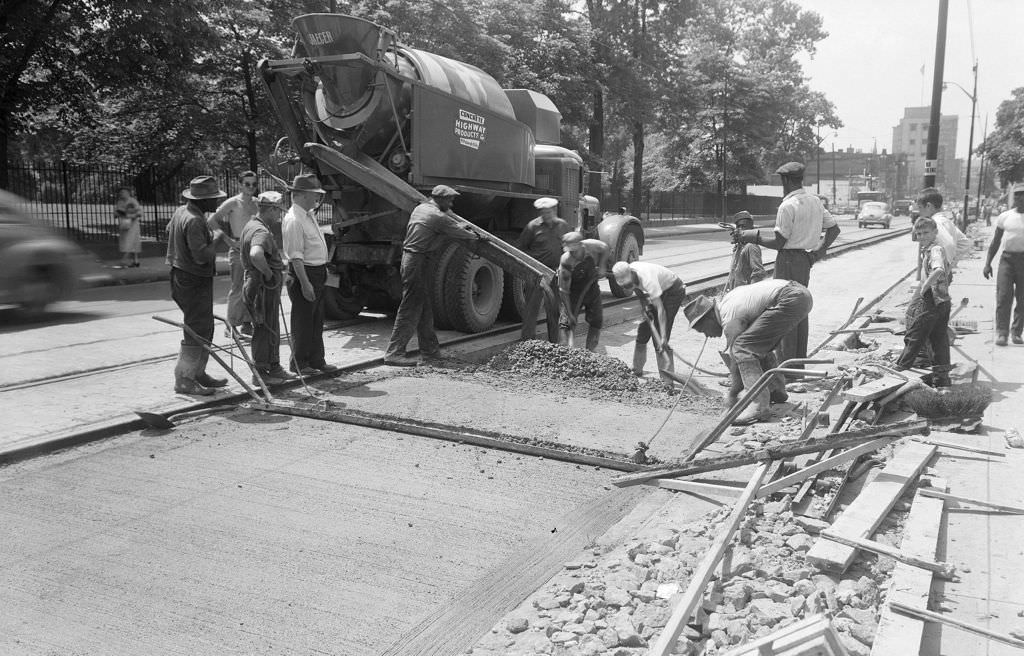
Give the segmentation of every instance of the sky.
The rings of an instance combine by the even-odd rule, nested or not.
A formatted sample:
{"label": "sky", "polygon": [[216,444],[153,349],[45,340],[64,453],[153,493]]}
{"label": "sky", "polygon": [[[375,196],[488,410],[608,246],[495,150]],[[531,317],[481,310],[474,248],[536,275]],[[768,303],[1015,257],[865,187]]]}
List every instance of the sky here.
{"label": "sky", "polygon": [[[811,88],[824,93],[832,101],[844,126],[836,134],[822,132],[823,149],[855,147],[869,153],[877,139],[878,152],[892,150],[892,130],[908,106],[929,106],[932,92],[939,0],[796,0],[797,4],[820,15],[828,37],[819,43],[815,54],[802,60]],[[1024,86],[1024,55],[1018,30],[1024,25],[1024,0],[949,0],[945,57],[944,80],[962,85],[967,93],[950,84],[942,95],[941,114],[959,116],[956,157],[965,157],[968,149],[973,78],[971,67],[975,56],[978,62],[978,89],[974,145],[980,144],[986,115],[992,130],[999,103],[1010,98],[1011,89]]]}

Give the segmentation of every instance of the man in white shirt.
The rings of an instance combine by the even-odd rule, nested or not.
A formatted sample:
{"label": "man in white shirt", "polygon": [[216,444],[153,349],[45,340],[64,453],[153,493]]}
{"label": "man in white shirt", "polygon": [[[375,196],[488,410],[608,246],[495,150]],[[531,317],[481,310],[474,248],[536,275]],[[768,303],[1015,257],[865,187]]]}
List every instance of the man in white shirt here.
{"label": "man in white shirt", "polygon": [[[1022,333],[1024,326],[1024,256],[1024,183],[1013,183],[1011,190],[1013,207],[997,216],[993,237],[988,249],[983,275],[988,280],[992,274],[992,261],[1002,245],[1003,252],[999,262],[996,293],[997,297],[996,320],[996,346],[1007,346],[1007,338],[1012,329],[1012,340],[1014,344],[1024,344]],[[1010,321],[1011,307],[1014,303],[1012,326]]]}
{"label": "man in white shirt", "polygon": [[943,210],[943,195],[935,188],[925,188],[919,194],[916,201],[919,211],[919,216],[933,219],[939,231],[935,242],[942,247],[951,266],[955,267],[960,259],[971,252],[972,248],[971,240],[959,229],[948,211]]}
{"label": "man in white shirt", "polygon": [[[774,359],[766,362],[765,358],[774,358],[773,352],[785,335],[790,334],[798,323],[806,319],[813,305],[813,300],[808,289],[798,282],[775,279],[758,282],[736,288],[718,299],[700,295],[682,308],[692,328],[710,337],[725,336],[729,353],[746,389],[751,389],[766,370],[774,367]],[[772,394],[784,393],[784,383],[775,375],[768,389],[762,390],[734,421],[737,426],[769,419],[769,405]]]}
{"label": "man in white shirt", "polygon": [[[776,223],[773,234],[765,235],[759,230],[736,231],[733,238],[739,243],[753,243],[779,251],[775,263],[774,278],[795,281],[806,287],[809,283],[809,274],[813,263],[823,257],[840,232],[839,226],[817,196],[806,192],[803,186],[804,164],[797,162],[788,162],[775,171],[780,175],[785,196],[777,212]],[[778,357],[783,360],[791,358],[806,358],[809,324],[805,317],[782,341]]]}
{"label": "man in white shirt", "polygon": [[639,326],[634,346],[633,369],[635,375],[642,376],[647,356],[647,343],[652,340],[651,321],[655,324],[662,341],[662,350],[656,352],[659,371],[674,372],[673,353],[669,345],[674,321],[686,294],[684,283],[678,276],[666,267],[653,263],[636,261],[629,263],[621,261],[613,264],[612,273],[616,281],[627,294],[632,291],[641,299],[645,313],[651,312]]}
{"label": "man in white shirt", "polygon": [[286,287],[291,303],[291,328],[293,352],[290,370],[303,375],[335,371],[337,367],[326,363],[323,337],[324,313],[324,290],[327,274],[328,247],[322,232],[311,212],[325,192],[315,174],[300,174],[295,177],[292,186],[288,186],[292,203],[283,220],[282,231],[283,250],[289,266]]}

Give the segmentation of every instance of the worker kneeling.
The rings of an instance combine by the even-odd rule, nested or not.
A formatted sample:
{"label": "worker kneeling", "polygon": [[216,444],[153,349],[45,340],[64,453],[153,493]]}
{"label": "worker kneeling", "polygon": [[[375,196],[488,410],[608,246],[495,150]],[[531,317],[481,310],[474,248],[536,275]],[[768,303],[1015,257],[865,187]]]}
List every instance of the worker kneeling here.
{"label": "worker kneeling", "polygon": [[613,264],[612,272],[618,285],[628,293],[633,291],[640,301],[644,319],[638,328],[634,348],[632,369],[635,375],[642,376],[647,357],[647,344],[653,339],[659,371],[663,380],[672,381],[664,372],[674,373],[674,355],[670,346],[670,340],[675,318],[686,295],[684,283],[678,276],[666,267],[648,262],[619,262]]}
{"label": "worker kneeling", "polygon": [[[810,291],[798,282],[779,279],[771,279],[739,287],[727,293],[719,299],[699,296],[684,307],[684,313],[692,328],[712,338],[725,335],[734,371],[742,385],[740,389],[730,388],[730,407],[743,387],[750,391],[766,370],[778,366],[773,351],[787,334],[794,330],[799,323],[807,318],[813,306],[813,300]],[[777,375],[772,377],[769,387],[756,394],[749,406],[732,422],[737,425],[745,425],[769,419],[769,401],[782,402],[787,400],[783,378]]]}
{"label": "worker kneeling", "polygon": [[561,341],[571,346],[579,312],[583,309],[588,325],[586,348],[593,352],[597,347],[603,320],[603,311],[598,281],[605,275],[609,251],[608,246],[599,240],[585,239],[580,232],[569,232],[562,237],[563,251],[557,273],[559,296],[562,307],[559,322]]}

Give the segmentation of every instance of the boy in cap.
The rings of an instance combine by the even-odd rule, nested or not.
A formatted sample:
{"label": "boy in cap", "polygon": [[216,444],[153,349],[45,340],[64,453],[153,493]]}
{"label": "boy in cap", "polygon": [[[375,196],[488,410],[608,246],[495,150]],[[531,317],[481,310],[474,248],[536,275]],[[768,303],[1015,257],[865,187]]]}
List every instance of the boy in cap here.
{"label": "boy in cap", "polygon": [[467,241],[481,239],[477,234],[465,228],[449,213],[458,192],[447,185],[437,185],[432,190],[430,199],[419,204],[411,213],[404,242],[401,265],[402,297],[396,314],[392,335],[384,355],[384,363],[393,366],[415,366],[418,361],[406,355],[406,347],[413,334],[417,336],[422,359],[436,359],[440,357],[440,349],[433,322],[432,291],[434,284],[434,267],[431,261],[433,254],[452,239]]}
{"label": "boy in cap", "polygon": [[[774,350],[786,334],[790,334],[798,323],[806,319],[813,305],[813,300],[808,289],[798,282],[779,279],[758,282],[736,288],[718,299],[700,295],[684,307],[684,313],[692,328],[710,337],[725,336],[728,350],[743,386],[739,389],[731,389],[728,400],[731,408],[742,388],[751,389],[764,372],[777,366]],[[744,425],[769,419],[769,402],[784,402],[787,398],[783,381],[777,376],[773,376],[768,388],[761,391],[734,421],[734,425]]]}
{"label": "boy in cap", "polygon": [[[997,306],[996,313],[997,346],[1006,346],[1008,334],[1012,333],[1011,337],[1014,344],[1024,344],[1022,333],[1024,329],[1024,249],[1024,183],[1014,183],[1011,192],[1013,207],[997,216],[993,237],[988,249],[983,275],[988,280],[992,275],[992,261],[1002,245],[1003,252],[1000,258],[996,283]],[[1010,321],[1011,307],[1015,303],[1012,325]]]}
{"label": "boy in cap", "polygon": [[[813,263],[824,256],[828,248],[840,234],[840,228],[819,197],[806,191],[803,186],[804,164],[797,162],[787,162],[775,171],[781,176],[784,198],[778,209],[774,231],[770,236],[758,230],[747,230],[734,232],[734,241],[744,244],[751,243],[777,250],[774,279],[793,280],[806,287],[809,283],[809,273]],[[782,341],[779,357],[783,359],[806,357],[809,325],[806,318]]]}
{"label": "boy in cap", "polygon": [[[562,238],[570,229],[568,223],[557,216],[558,200],[548,197],[543,197],[534,201],[534,206],[541,214],[529,222],[522,231],[516,244],[518,248],[552,269],[557,269],[562,253]],[[537,316],[542,299],[544,300],[548,340],[553,343],[558,343],[558,309],[554,294],[558,294],[553,280],[540,280],[538,285],[527,285],[525,306],[522,318],[521,340],[534,339]],[[550,297],[544,293],[540,285],[549,285],[553,293]]]}
{"label": "boy in cap", "polygon": [[559,294],[562,306],[559,324],[562,341],[568,343],[570,335],[575,328],[578,312],[583,308],[588,325],[586,348],[591,351],[597,350],[603,319],[603,311],[598,281],[605,275],[609,253],[609,247],[599,240],[585,239],[581,232],[567,232],[562,238],[563,251],[556,274]]}
{"label": "boy in cap", "polygon": [[[176,209],[168,225],[168,243],[166,261],[171,268],[170,277],[172,297],[183,313],[183,323],[207,343],[212,340],[214,332],[213,301],[213,278],[216,272],[216,244],[223,234],[220,230],[210,230],[205,215],[215,210],[220,199],[226,196],[212,176],[200,176],[191,180],[189,187],[181,193],[187,202]],[[209,354],[194,337],[185,332],[174,372],[176,393],[207,396],[214,393],[213,388],[227,386],[227,380],[213,378],[205,372]]]}
{"label": "boy in cap", "polygon": [[646,315],[645,320],[639,325],[635,342],[632,368],[635,375],[642,376],[647,357],[647,344],[652,338],[651,322],[655,325],[662,342],[662,349],[656,352],[659,371],[674,372],[673,353],[669,344],[674,321],[686,294],[685,287],[681,279],[669,269],[661,265],[638,261],[629,263],[621,261],[613,264],[612,273],[620,287],[628,294],[632,291],[640,298]]}
{"label": "boy in cap", "polygon": [[[255,172],[248,170],[239,174],[238,179],[241,186],[240,193],[224,200],[209,220],[212,229],[220,229],[225,234],[223,238],[229,245],[228,255],[230,268],[231,284],[227,300],[227,321],[243,334],[248,336],[252,335],[252,322],[242,295],[244,271],[241,261],[239,240],[242,231],[251,218],[257,214],[257,205],[254,197],[258,188],[258,178]],[[229,328],[226,336],[231,336]]]}
{"label": "boy in cap", "polygon": [[[754,243],[734,243],[732,263],[725,291],[729,291],[734,288],[764,279],[767,275],[762,264],[762,255],[760,246]],[[754,228],[753,216],[747,211],[741,211],[734,215],[734,232],[749,230]]]}
{"label": "boy in cap", "polygon": [[252,359],[260,375],[267,384],[277,384],[293,378],[280,364],[280,326],[279,315],[284,266],[281,249],[273,234],[281,222],[284,211],[282,194],[269,190],[260,194],[256,199],[258,213],[242,229],[239,240],[240,259],[244,272],[243,296],[253,323],[251,350]]}
{"label": "boy in cap", "polygon": [[905,346],[896,363],[896,369],[904,370],[915,365],[918,354],[927,343],[931,346],[933,371],[932,383],[937,386],[949,386],[948,366],[950,362],[950,349],[948,327],[951,305],[949,293],[950,263],[945,250],[938,242],[939,228],[933,218],[921,215],[912,227],[921,252],[922,273],[926,275],[912,297],[907,314],[909,318],[904,338]]}

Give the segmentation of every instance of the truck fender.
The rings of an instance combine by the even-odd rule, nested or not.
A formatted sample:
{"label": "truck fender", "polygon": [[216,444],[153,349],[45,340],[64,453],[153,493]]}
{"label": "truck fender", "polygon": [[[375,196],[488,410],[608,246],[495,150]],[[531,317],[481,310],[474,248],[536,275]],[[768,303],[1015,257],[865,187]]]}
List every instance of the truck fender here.
{"label": "truck fender", "polygon": [[618,257],[616,251],[622,237],[627,231],[635,232],[642,255],[645,239],[642,224],[636,216],[615,214],[606,214],[597,226],[599,238],[612,249],[612,258]]}

